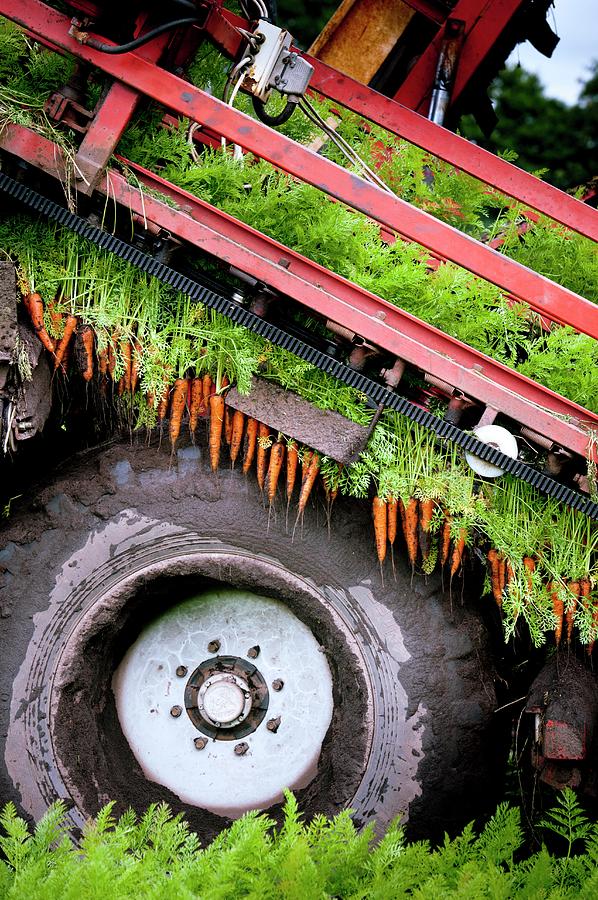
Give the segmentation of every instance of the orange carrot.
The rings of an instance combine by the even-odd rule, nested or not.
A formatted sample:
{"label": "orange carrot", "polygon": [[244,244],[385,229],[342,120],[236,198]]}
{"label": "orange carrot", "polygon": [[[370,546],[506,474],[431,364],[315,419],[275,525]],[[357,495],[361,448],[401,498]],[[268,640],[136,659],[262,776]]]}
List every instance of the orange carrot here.
{"label": "orange carrot", "polygon": [[301,483],[304,483],[308,473],[311,461],[313,457],[313,451],[308,449],[304,449],[301,465],[302,469],[301,478]]}
{"label": "orange carrot", "polygon": [[211,467],[214,472],[218,469],[220,456],[220,448],[222,436],[224,417],[224,399],[222,395],[214,393],[210,395],[209,402],[210,417],[209,440],[209,450]]}
{"label": "orange carrot", "polygon": [[267,494],[270,506],[272,504],[276,495],[278,481],[284,457],[285,447],[283,441],[277,440],[272,446],[270,454],[270,458],[267,476],[268,485]]}
{"label": "orange carrot", "polygon": [[112,380],[114,377],[114,373],[116,365],[116,361],[115,346],[116,335],[114,333],[108,343],[108,371]]}
{"label": "orange carrot", "polygon": [[169,429],[169,433],[172,451],[174,452],[176,442],[180,433],[182,418],[187,399],[188,383],[186,378],[176,378],[174,385],[172,395]]}
{"label": "orange carrot", "polygon": [[373,507],[372,507],[374,526],[376,548],[378,559],[381,566],[384,561],[386,556],[387,548],[388,526],[387,507],[386,501],[376,495],[373,500]]}
{"label": "orange carrot", "polygon": [[242,470],[244,475],[248,473],[253,461],[255,454],[258,430],[258,422],[253,417],[248,417],[247,424],[245,442],[245,450]]}
{"label": "orange carrot", "polygon": [[120,349],[123,360],[124,367],[124,371],[120,381],[119,382],[118,393],[121,394],[126,391],[130,391],[131,383],[131,345],[128,340],[122,340],[120,343]]}
{"label": "orange carrot", "polygon": [[54,353],[54,343],[46,329],[44,321],[44,307],[42,298],[39,293],[33,292],[27,294],[23,299],[23,303],[30,317],[34,329],[39,339],[43,345],[49,352]]}
{"label": "orange carrot", "polygon": [[444,510],[444,520],[442,528],[440,563],[442,567],[447,563],[450,547],[451,525],[452,519],[447,510]]}
{"label": "orange carrot", "polygon": [[302,483],[299,500],[298,511],[298,516],[302,515],[304,511],[310,494],[320,469],[320,459],[318,454],[314,452],[311,456],[309,467],[306,473],[306,476]]}
{"label": "orange carrot", "polygon": [[400,516],[403,535],[405,536],[407,531],[406,510],[403,500],[400,497],[398,500],[398,508]]}
{"label": "orange carrot", "polygon": [[418,537],[417,530],[417,520],[418,502],[416,498],[412,497],[409,500],[405,508],[405,539],[409,558],[412,568],[415,566],[417,558]]}
{"label": "orange carrot", "polygon": [[[66,351],[77,324],[77,318],[74,314],[69,314],[66,319],[63,334],[56,349],[54,367],[55,369],[64,362]],[[63,364],[63,370],[65,367]]]}
{"label": "orange carrot", "polygon": [[56,297],[55,299],[50,301],[46,306],[48,312],[53,326],[54,333],[59,333],[62,323],[63,319],[63,315],[56,309]]}
{"label": "orange carrot", "polygon": [[106,377],[108,372],[108,351],[107,346],[98,351],[98,367],[99,373],[102,378]]}
{"label": "orange carrot", "polygon": [[234,466],[242,445],[245,417],[243,412],[239,410],[235,410],[232,419],[232,432],[230,444],[230,454],[232,467]]}
{"label": "orange carrot", "polygon": [[500,572],[501,562],[497,550],[493,548],[488,551],[487,557],[490,564],[491,581],[493,596],[499,608],[502,608],[503,597],[502,593]]}
{"label": "orange carrot", "polygon": [[226,443],[230,446],[232,438],[233,424],[233,413],[229,406],[225,404],[224,431]]}
{"label": "orange carrot", "polygon": [[567,636],[567,643],[570,644],[572,636],[574,623],[574,618],[578,599],[580,595],[581,587],[579,581],[569,581],[568,588],[573,596],[573,602],[569,601],[566,614]]}
{"label": "orange carrot", "polygon": [[298,452],[296,443],[293,442],[287,446],[286,477],[286,489],[287,503],[289,503],[292,496],[296,479],[298,460]]}
{"label": "orange carrot", "polygon": [[387,503],[387,534],[390,545],[393,546],[397,536],[398,516],[398,501],[391,497]]}
{"label": "orange carrot", "polygon": [[524,567],[527,572],[526,580],[528,591],[531,594],[533,583],[532,576],[534,572],[536,567],[536,563],[533,557],[526,556],[523,560]]}
{"label": "orange carrot", "polygon": [[214,387],[210,373],[205,373],[202,379],[202,402],[199,409],[199,415],[203,417],[209,415],[209,398],[213,392]]}
{"label": "orange carrot", "polygon": [[434,508],[434,500],[427,498],[419,502],[419,542],[422,554],[422,558],[424,562],[428,559],[431,547],[431,536],[430,534],[431,524]]}
{"label": "orange carrot", "polygon": [[168,379],[165,379],[161,396],[158,403],[157,412],[158,423],[162,423],[166,417],[168,410],[170,391],[170,387]]}
{"label": "orange carrot", "polygon": [[270,437],[270,430],[268,426],[259,422],[257,441],[257,479],[260,490],[263,490],[265,482],[267,470],[266,462],[268,450],[271,444]]}
{"label": "orange carrot", "polygon": [[556,624],[554,629],[555,637],[555,642],[558,647],[560,643],[562,632],[563,622],[564,604],[557,592],[555,583],[548,583],[547,589],[551,595],[554,613],[556,618]]}
{"label": "orange carrot", "polygon": [[192,437],[197,429],[197,427],[200,409],[203,399],[203,382],[201,377],[196,377],[192,379],[191,386],[191,394],[189,408],[189,427]]}
{"label": "orange carrot", "polygon": [[453,547],[453,552],[451,560],[450,574],[451,578],[455,575],[461,565],[465,545],[466,535],[467,533],[465,528],[461,528],[459,532],[458,538]]}
{"label": "orange carrot", "polygon": [[92,328],[89,324],[82,324],[77,329],[77,333],[81,340],[84,358],[82,376],[87,382],[92,380],[94,368],[93,356],[94,346],[94,332]]}

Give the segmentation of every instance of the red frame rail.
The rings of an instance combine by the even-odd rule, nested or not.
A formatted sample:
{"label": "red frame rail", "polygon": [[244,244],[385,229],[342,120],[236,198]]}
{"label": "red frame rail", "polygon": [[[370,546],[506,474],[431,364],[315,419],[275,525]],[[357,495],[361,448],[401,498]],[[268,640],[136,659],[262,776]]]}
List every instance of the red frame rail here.
{"label": "red frame rail", "polygon": [[[133,213],[263,282],[321,315],[343,325],[368,341],[394,354],[478,401],[497,409],[540,434],[549,435],[556,444],[583,455],[587,449],[589,428],[598,429],[598,416],[451,337],[342,277],[328,270],[145,169],[123,160],[134,171],[139,183],[177,201],[174,208],[129,183],[119,171],[109,169],[97,186],[109,201],[118,201]],[[10,125],[0,136],[0,148],[56,177],[64,177],[64,159],[56,145],[23,126]]]}
{"label": "red frame rail", "polygon": [[[567,194],[503,159],[436,124],[404,105],[341,73],[315,58],[301,52],[301,55],[315,67],[310,86],[326,97],[341,104],[395,135],[423,149],[512,198],[549,217],[591,240],[598,241],[598,212],[579,200]],[[239,37],[237,41],[216,41],[223,51],[233,55],[240,51],[243,41]],[[248,27],[248,23],[223,9],[223,14],[230,23]]]}
{"label": "red frame rail", "polygon": [[569,325],[582,332],[598,338],[598,306],[519,264],[383,190],[219,101],[180,78],[133,53],[116,56],[104,54],[79,43],[68,34],[69,19],[37,0],[19,0],[18,12],[14,10],[14,0],[0,0],[0,12],[37,35],[43,36],[58,47],[91,64],[176,113],[209,128],[286,172],[324,191],[331,196],[365,214],[386,228],[489,281],[553,321]]}

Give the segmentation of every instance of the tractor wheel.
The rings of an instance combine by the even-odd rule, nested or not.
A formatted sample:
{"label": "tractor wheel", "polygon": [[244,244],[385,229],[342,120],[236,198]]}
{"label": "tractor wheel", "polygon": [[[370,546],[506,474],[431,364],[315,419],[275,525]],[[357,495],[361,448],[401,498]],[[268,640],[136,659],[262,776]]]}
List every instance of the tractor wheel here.
{"label": "tractor wheel", "polygon": [[189,445],[172,460],[164,451],[120,445],[77,458],[31,495],[0,531],[1,726],[0,801],[13,800],[24,813],[38,819],[55,798],[64,799],[77,826],[112,798],[120,811],[166,800],[207,840],[247,809],[260,808],[277,818],[285,787],[293,788],[306,815],[352,808],[359,824],[375,821],[380,829],[401,815],[413,835],[434,835],[462,824],[493,803],[500,754],[493,726],[494,693],[491,661],[483,625],[459,598],[443,594],[439,578],[413,575],[401,559],[379,571],[367,504],[337,501],[328,527],[324,505],[317,498],[295,528],[295,511],[281,497],[269,510],[252,478],[227,468],[212,474],[202,449]]}

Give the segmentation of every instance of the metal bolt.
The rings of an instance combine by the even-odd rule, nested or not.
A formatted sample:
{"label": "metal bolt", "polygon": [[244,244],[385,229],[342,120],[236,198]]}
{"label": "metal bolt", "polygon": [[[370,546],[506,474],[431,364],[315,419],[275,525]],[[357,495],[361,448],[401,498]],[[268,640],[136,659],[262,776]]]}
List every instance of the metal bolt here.
{"label": "metal bolt", "polygon": [[284,682],[282,679],[278,678],[272,682],[272,689],[277,692],[282,690],[284,686]]}
{"label": "metal bolt", "polygon": [[245,755],[249,749],[249,745],[245,742],[241,742],[236,744],[234,748],[234,753],[239,756]]}
{"label": "metal bolt", "polygon": [[197,750],[202,750],[206,747],[208,742],[206,738],[200,737],[198,737],[194,739],[194,745]]}
{"label": "metal bolt", "polygon": [[281,717],[279,716],[268,720],[267,724],[267,728],[271,733],[276,733],[281,723]]}
{"label": "metal bolt", "polygon": [[256,645],[252,647],[247,651],[247,657],[251,659],[254,659],[258,657],[260,653],[260,649],[259,645]]}
{"label": "metal bolt", "polygon": [[217,653],[221,646],[221,642],[220,641],[216,639],[209,642],[207,648],[210,653]]}
{"label": "metal bolt", "polygon": [[184,677],[187,673],[188,670],[186,666],[182,665],[181,665],[177,667],[176,671],[176,675],[179,677]]}
{"label": "metal bolt", "polygon": [[175,705],[170,709],[170,713],[172,717],[177,718],[182,714],[182,707],[179,705]]}

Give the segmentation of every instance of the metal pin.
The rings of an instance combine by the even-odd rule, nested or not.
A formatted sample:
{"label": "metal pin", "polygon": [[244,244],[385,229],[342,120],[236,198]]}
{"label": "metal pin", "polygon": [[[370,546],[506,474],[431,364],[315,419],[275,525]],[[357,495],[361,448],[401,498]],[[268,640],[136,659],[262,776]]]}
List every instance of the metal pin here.
{"label": "metal pin", "polygon": [[197,750],[202,750],[206,747],[208,742],[206,738],[200,737],[198,737],[194,739],[194,745]]}
{"label": "metal pin", "polygon": [[254,659],[258,657],[260,653],[260,649],[259,645],[256,645],[252,647],[247,651],[247,657],[251,659]]}
{"label": "metal pin", "polygon": [[221,646],[220,640],[216,639],[209,642],[207,648],[210,653],[217,653]]}
{"label": "metal pin", "polygon": [[180,716],[182,712],[182,707],[179,705],[174,705],[170,710],[170,715],[175,718],[181,717]]}
{"label": "metal pin", "polygon": [[267,724],[267,728],[271,733],[276,733],[281,723],[281,717],[279,716],[268,720]]}
{"label": "metal pin", "polygon": [[184,677],[187,673],[188,670],[186,666],[182,665],[181,665],[176,668],[176,675],[179,677]]}
{"label": "metal pin", "polygon": [[278,678],[272,682],[272,689],[277,692],[282,690],[284,686],[284,682],[282,679]]}
{"label": "metal pin", "polygon": [[234,748],[234,753],[239,756],[245,755],[249,749],[249,745],[245,742],[241,742],[236,744]]}

